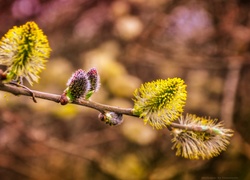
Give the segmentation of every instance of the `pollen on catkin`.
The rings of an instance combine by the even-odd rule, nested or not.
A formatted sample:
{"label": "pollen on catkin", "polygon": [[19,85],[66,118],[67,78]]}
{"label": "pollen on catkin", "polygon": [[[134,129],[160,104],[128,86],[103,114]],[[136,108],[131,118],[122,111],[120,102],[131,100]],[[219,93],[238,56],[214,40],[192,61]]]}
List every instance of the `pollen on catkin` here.
{"label": "pollen on catkin", "polygon": [[15,26],[6,33],[2,38],[0,42],[0,64],[7,66],[7,70],[5,71],[6,77],[6,82],[15,81],[22,83],[23,78],[27,80],[31,86],[34,82],[38,82],[39,78],[39,73],[45,68],[45,64],[50,55],[51,50],[46,36],[44,35],[42,30],[38,26],[35,22],[28,22],[20,27]]}
{"label": "pollen on catkin", "polygon": [[159,80],[142,84],[140,88],[136,89],[134,96],[134,106],[133,113],[143,118],[145,123],[150,125],[156,129],[160,129],[170,124],[180,116],[183,111],[183,108],[186,102],[187,93],[186,90],[186,86],[183,80],[179,78],[169,78],[166,80]]}
{"label": "pollen on catkin", "polygon": [[179,123],[188,127],[193,127],[189,129],[185,129],[173,128],[171,132],[173,145],[172,149],[176,149],[176,155],[179,156],[190,159],[209,159],[218,155],[227,148],[230,138],[233,134],[233,131],[230,129],[225,129],[222,123],[212,119],[200,117],[194,115],[188,114],[184,117],[182,115],[179,119]]}

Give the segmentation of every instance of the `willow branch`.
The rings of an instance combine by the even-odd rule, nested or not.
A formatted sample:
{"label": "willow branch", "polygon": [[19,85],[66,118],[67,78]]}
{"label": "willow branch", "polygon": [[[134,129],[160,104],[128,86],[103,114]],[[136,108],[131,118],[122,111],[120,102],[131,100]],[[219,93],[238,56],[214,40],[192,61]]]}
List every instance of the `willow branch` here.
{"label": "willow branch", "polygon": [[[10,84],[4,84],[0,82],[0,91],[5,91],[17,96],[21,95],[26,96],[33,97],[50,101],[52,101],[56,103],[60,103],[60,101],[61,95],[43,92],[29,89],[30,88],[17,87],[16,85]],[[95,109],[103,113],[104,111],[114,112],[130,116],[140,117],[137,115],[133,114],[133,109],[131,108],[124,108],[113,106],[111,106],[99,103],[92,101],[86,100],[82,99],[84,100],[75,101],[70,104],[74,104],[91,108]],[[184,125],[177,123],[170,123],[172,124],[168,126],[168,128],[171,132],[172,128],[175,128],[184,129],[190,131],[195,131],[204,132],[204,131],[208,132],[210,130],[205,130],[198,126],[192,126]]]}
{"label": "willow branch", "polygon": [[57,103],[61,102],[60,101],[60,95],[52,94],[38,91],[27,89],[22,88],[14,86],[15,85],[7,84],[0,84],[0,90],[3,91],[8,92],[12,94],[17,96],[21,95],[28,96],[32,96],[32,92],[36,98],[44,99],[46,100],[53,101]]}
{"label": "willow branch", "polygon": [[[0,91],[3,91],[11,93],[14,95],[18,96],[21,95],[28,96],[43,99],[56,102],[56,103],[60,103],[60,101],[61,95],[60,95],[33,90],[15,86],[10,84],[1,84],[0,82]],[[84,106],[95,109],[101,112],[109,111],[132,116],[135,116],[132,111],[134,109],[130,108],[124,108],[106,105],[92,101],[86,100],[81,100],[77,101],[71,103],[73,104],[80,105],[80,106]]]}

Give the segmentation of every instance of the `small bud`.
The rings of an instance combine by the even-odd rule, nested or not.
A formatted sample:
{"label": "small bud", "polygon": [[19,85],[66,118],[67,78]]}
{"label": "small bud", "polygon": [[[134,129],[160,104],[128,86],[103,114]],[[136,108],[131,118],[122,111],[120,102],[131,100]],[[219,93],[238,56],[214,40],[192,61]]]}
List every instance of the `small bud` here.
{"label": "small bud", "polygon": [[100,86],[100,78],[99,76],[96,68],[92,68],[87,72],[87,76],[90,83],[90,88],[86,95],[86,99],[89,99],[92,95],[94,93],[98,91]]}
{"label": "small bud", "polygon": [[69,103],[69,98],[67,97],[65,92],[61,95],[60,99],[60,103],[61,105],[65,105]]}
{"label": "small bud", "polygon": [[0,68],[0,81],[6,80],[6,75]]}
{"label": "small bud", "polygon": [[100,113],[98,117],[99,119],[107,124],[111,125],[109,126],[113,126],[120,125],[123,121],[123,115],[118,113],[112,112],[106,112],[105,114],[101,113]]}
{"label": "small bud", "polygon": [[80,69],[73,73],[70,79],[68,80],[67,85],[68,86],[65,90],[64,93],[71,102],[81,98],[84,98],[86,94],[89,90],[90,86],[90,84],[87,78],[87,76],[84,70]]}

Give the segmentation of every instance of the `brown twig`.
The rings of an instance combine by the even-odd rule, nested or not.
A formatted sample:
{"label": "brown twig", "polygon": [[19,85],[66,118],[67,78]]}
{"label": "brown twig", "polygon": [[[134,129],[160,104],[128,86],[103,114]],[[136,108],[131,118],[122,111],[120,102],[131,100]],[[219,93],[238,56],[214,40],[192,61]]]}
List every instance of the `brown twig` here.
{"label": "brown twig", "polygon": [[[17,96],[19,95],[30,96],[34,96],[37,98],[43,99],[56,102],[56,103],[60,103],[61,95],[54,94],[42,92],[24,88],[20,88],[14,85],[10,84],[0,84],[0,91],[3,91],[11,93]],[[98,103],[93,101],[85,100],[82,100],[78,101],[72,102],[72,104],[81,105],[79,106],[84,106],[95,109],[101,112],[105,112],[105,111],[118,113],[121,114],[138,117],[140,116],[134,114],[132,108],[124,108],[113,106],[106,105]],[[174,128],[183,129],[191,131],[195,131],[204,132],[204,131],[208,132],[210,130],[205,130],[197,126],[192,126],[184,125],[176,123],[171,123],[171,125],[167,126],[168,130],[171,131],[173,127]]]}
{"label": "brown twig", "polygon": [[31,95],[34,102],[35,103],[37,103],[37,101],[36,101],[34,93],[31,91],[32,90],[27,87],[21,84],[20,84],[13,82],[9,82],[9,84],[15,85],[15,86],[24,88],[25,89],[30,92]]}
{"label": "brown twig", "polygon": [[[3,91],[11,93],[17,96],[19,95],[30,96],[34,96],[37,98],[43,99],[56,102],[56,103],[60,103],[61,95],[54,94],[50,93],[40,92],[42,91],[37,91],[29,89],[20,88],[15,86],[11,84],[0,84],[0,91]],[[130,108],[124,108],[106,105],[91,101],[87,100],[79,100],[81,101],[76,101],[71,103],[74,104],[84,106],[95,109],[101,112],[109,111],[112,112],[116,112],[122,114],[130,115],[131,116],[135,116],[132,111],[134,109]]]}

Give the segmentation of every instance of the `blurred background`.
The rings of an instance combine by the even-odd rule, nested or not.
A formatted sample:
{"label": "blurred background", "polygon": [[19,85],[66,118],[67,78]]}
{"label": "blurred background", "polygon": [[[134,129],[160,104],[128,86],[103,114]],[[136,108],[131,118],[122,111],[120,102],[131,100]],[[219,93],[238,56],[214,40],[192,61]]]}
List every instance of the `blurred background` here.
{"label": "blurred background", "polygon": [[96,67],[100,73],[102,85],[98,93],[92,95],[92,100],[101,103],[123,107],[133,107],[133,92],[142,83],[158,79],[165,79],[169,77],[179,77],[184,79],[187,85],[188,97],[185,112],[223,120],[226,128],[232,128],[235,132],[228,149],[219,156],[209,160],[188,160],[181,157],[177,157],[172,149],[171,138],[167,129],[158,131],[153,129],[148,125],[144,125],[141,119],[125,116],[123,125],[111,127],[98,120],[98,112],[89,108],[73,105],[62,106],[56,103],[39,99],[37,105],[28,97],[17,97],[5,92],[0,92],[0,178],[5,179],[93,179],[104,180],[119,179],[123,180],[208,179],[228,178],[235,179],[250,179],[250,95],[250,3],[246,0],[213,0],[207,1],[189,0],[31,0],[0,0],[0,36],[2,37],[10,28],[24,24],[28,21],[35,21],[48,37],[50,45],[53,50],[46,69],[42,72],[40,82],[31,88],[50,93],[61,94],[65,88],[68,79],[74,71],[80,68],[87,70],[92,67]]}

